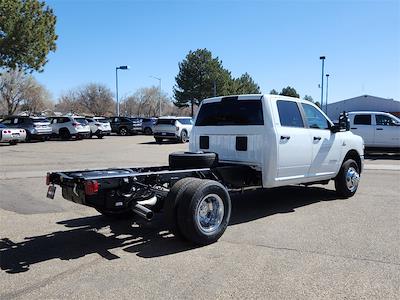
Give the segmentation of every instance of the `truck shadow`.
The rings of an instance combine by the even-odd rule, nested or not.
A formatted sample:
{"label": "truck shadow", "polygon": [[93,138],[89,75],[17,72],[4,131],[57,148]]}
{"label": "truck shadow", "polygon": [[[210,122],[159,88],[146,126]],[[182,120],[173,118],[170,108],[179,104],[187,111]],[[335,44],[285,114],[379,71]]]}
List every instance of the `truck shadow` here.
{"label": "truck shadow", "polygon": [[[39,236],[27,237],[22,242],[15,242],[7,238],[1,238],[0,243],[0,266],[3,271],[12,274],[28,271],[32,265],[53,259],[68,260],[75,259],[96,253],[105,259],[111,260],[120,258],[119,254],[123,251],[135,254],[140,257],[149,258],[164,256],[190,250],[196,247],[191,244],[183,241],[169,233],[162,215],[156,216],[154,222],[149,223],[140,221],[136,225],[129,221],[112,221],[99,215],[66,220],[56,223],[66,227],[68,229],[53,232]],[[289,187],[264,191],[256,191],[232,196],[232,213],[230,225],[240,224],[279,213],[293,213],[296,208],[323,201],[336,200],[337,198],[333,191],[320,188]]]}

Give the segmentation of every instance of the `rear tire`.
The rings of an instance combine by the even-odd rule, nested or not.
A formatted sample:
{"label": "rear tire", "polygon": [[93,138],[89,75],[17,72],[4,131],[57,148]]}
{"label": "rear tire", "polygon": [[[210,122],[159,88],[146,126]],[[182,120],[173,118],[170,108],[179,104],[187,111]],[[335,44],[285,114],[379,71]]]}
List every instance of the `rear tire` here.
{"label": "rear tire", "polygon": [[99,134],[101,135],[97,135],[98,140],[99,139],[101,139],[105,136],[103,135]]}
{"label": "rear tire", "polygon": [[59,134],[62,140],[67,140],[71,139],[71,135],[68,129],[64,128],[62,129],[60,129]]}
{"label": "rear tire", "polygon": [[147,127],[144,129],[144,134],[147,135],[152,135],[153,133],[151,128]]}
{"label": "rear tire", "polygon": [[127,136],[128,135],[128,131],[126,127],[121,127],[119,130],[119,134],[122,136]]}
{"label": "rear tire", "polygon": [[174,152],[169,155],[169,166],[174,169],[198,168],[208,168],[213,166],[218,163],[218,158],[215,153],[191,152]]}
{"label": "rear tire", "polygon": [[229,194],[227,190],[223,185],[216,181],[210,180],[197,180],[189,183],[179,200],[177,213],[178,225],[183,236],[188,240],[199,245],[207,245],[216,242],[222,235],[226,229],[229,223],[231,212],[231,202]]}
{"label": "rear tire", "polygon": [[180,142],[182,143],[186,143],[188,140],[188,134],[186,130],[182,130],[180,137]]}
{"label": "rear tire", "polygon": [[12,146],[17,145],[18,142],[16,141],[11,141],[8,143]]}
{"label": "rear tire", "polygon": [[359,181],[360,175],[360,168],[354,159],[346,159],[343,163],[339,172],[335,179],[335,188],[338,195],[344,198],[348,198],[353,196],[356,192],[358,188]]}
{"label": "rear tire", "polygon": [[184,178],[179,180],[173,185],[164,201],[164,214],[167,226],[174,235],[178,237],[183,237],[179,228],[178,224],[177,215],[178,205],[184,192],[189,184],[199,179],[191,177],[187,177],[189,178]]}

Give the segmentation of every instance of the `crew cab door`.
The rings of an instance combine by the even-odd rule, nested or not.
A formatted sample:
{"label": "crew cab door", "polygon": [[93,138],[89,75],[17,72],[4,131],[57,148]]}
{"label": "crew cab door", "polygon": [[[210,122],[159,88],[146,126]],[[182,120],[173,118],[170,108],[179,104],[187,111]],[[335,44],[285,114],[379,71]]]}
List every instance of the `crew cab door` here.
{"label": "crew cab door", "polygon": [[374,142],[375,129],[373,125],[372,124],[372,118],[371,114],[363,113],[361,114],[355,114],[351,119],[351,126],[350,128],[353,133],[362,137],[366,146],[373,146]]}
{"label": "crew cab door", "polygon": [[310,104],[302,103],[302,105],[308,128],[307,130],[311,136],[312,150],[312,155],[310,168],[307,175],[311,177],[316,177],[328,175],[336,173],[338,166],[341,162],[339,160],[341,156],[341,150],[343,142],[340,136],[340,133],[333,133],[330,129],[330,123],[320,110]]}
{"label": "crew cab door", "polygon": [[311,164],[312,152],[312,146],[310,134],[306,128],[297,102],[286,100],[278,100],[276,101],[280,122],[280,126],[276,126],[278,151],[277,164],[277,180],[291,180],[306,177]]}
{"label": "crew cab door", "polygon": [[384,114],[375,114],[375,123],[376,121],[375,130],[375,147],[396,147],[396,148],[400,147],[400,127],[393,118],[388,115]]}

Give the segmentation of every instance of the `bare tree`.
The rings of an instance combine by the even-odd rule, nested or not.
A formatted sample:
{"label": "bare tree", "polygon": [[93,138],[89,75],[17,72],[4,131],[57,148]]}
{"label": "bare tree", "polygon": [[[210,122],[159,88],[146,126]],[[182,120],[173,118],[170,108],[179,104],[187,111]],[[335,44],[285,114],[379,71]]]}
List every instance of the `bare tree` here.
{"label": "bare tree", "polygon": [[64,113],[68,113],[101,115],[108,115],[114,112],[114,107],[115,103],[112,96],[112,92],[104,85],[91,83],[81,87],[70,90],[62,95],[59,100],[56,106],[56,109]]}
{"label": "bare tree", "polygon": [[114,102],[112,93],[109,88],[104,85],[100,84],[90,83],[77,91],[77,100],[82,107],[88,112],[95,115],[104,115],[110,113],[114,111]]}
{"label": "bare tree", "polygon": [[47,109],[54,109],[54,104],[51,99],[51,95],[47,89],[36,81],[32,76],[30,79],[30,87],[26,90],[24,100],[22,105],[20,109],[23,111],[27,111],[30,114],[41,113]]}
{"label": "bare tree", "polygon": [[29,76],[24,75],[24,73],[18,70],[11,70],[11,71],[0,74],[0,101],[2,108],[8,115],[12,115],[17,111],[25,99],[26,92],[30,88],[31,84],[31,80]]}

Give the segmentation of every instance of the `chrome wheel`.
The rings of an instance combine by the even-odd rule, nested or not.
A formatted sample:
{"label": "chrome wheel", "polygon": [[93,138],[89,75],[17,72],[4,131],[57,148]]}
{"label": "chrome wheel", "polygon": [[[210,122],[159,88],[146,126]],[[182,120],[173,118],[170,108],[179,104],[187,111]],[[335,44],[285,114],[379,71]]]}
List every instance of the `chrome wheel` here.
{"label": "chrome wheel", "polygon": [[224,205],[223,201],[220,196],[215,194],[211,194],[204,197],[199,203],[196,209],[195,216],[198,227],[202,232],[206,234],[210,234],[217,230],[221,224],[224,216]]}
{"label": "chrome wheel", "polygon": [[348,189],[352,192],[354,192],[357,188],[359,183],[360,177],[359,173],[357,171],[354,167],[349,167],[346,173],[346,184]]}

